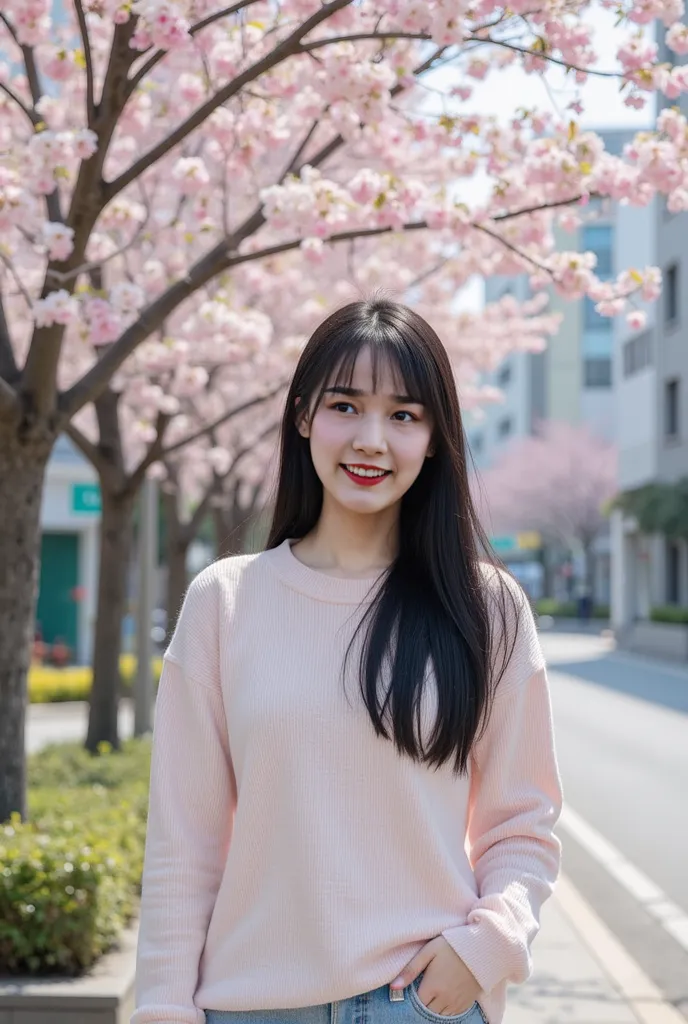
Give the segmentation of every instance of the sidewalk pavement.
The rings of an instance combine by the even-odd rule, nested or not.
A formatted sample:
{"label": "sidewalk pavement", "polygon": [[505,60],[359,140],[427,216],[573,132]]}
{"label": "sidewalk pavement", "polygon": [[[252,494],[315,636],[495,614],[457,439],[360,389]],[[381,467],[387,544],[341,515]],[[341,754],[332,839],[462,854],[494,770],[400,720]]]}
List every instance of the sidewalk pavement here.
{"label": "sidewalk pavement", "polygon": [[553,896],[542,906],[541,929],[533,944],[534,972],[526,984],[509,988],[508,1003],[504,1024],[685,1024],[685,1017],[665,1001],[658,990],[565,876],[561,876]]}

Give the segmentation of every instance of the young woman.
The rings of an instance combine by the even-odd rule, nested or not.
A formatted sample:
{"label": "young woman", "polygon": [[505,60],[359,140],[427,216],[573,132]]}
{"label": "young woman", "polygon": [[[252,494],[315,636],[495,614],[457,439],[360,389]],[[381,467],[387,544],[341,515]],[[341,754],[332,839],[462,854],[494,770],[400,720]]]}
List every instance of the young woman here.
{"label": "young woman", "polygon": [[506,986],[528,978],[540,907],[552,890],[560,864],[560,844],[552,832],[562,806],[545,666],[530,608],[516,582],[493,560],[471,502],[456,386],[445,350],[433,330],[412,309],[377,299],[346,306],[321,323],[302,353],[290,388],[282,424],[280,472],[267,551],[217,561],[193,580],[167,653],[157,699],[133,1024],[417,1024],[452,1021],[499,1024],[504,1014]]}

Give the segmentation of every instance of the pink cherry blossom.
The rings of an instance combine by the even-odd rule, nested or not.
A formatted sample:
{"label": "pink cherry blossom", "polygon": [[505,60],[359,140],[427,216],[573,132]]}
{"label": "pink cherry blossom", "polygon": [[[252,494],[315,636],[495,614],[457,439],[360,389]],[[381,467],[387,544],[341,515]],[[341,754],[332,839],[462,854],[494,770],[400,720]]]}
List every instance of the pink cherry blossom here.
{"label": "pink cherry blossom", "polygon": [[88,331],[88,338],[91,344],[97,347],[113,342],[119,336],[121,328],[120,319],[116,312],[105,299],[95,297],[86,300],[84,304],[84,313]]}
{"label": "pink cherry blossom", "polygon": [[647,325],[647,314],[641,310],[633,310],[626,315],[626,322],[629,327],[634,330],[641,330]]}
{"label": "pink cherry blossom", "polygon": [[78,315],[78,303],[66,290],[62,289],[53,292],[44,299],[37,300],[33,305],[33,310],[35,321],[37,327],[47,327],[55,324],[66,326],[74,322]]}
{"label": "pink cherry blossom", "polygon": [[62,223],[50,222],[45,222],[42,226],[42,235],[47,248],[49,259],[62,261],[67,259],[73,250],[73,244],[74,230]]}

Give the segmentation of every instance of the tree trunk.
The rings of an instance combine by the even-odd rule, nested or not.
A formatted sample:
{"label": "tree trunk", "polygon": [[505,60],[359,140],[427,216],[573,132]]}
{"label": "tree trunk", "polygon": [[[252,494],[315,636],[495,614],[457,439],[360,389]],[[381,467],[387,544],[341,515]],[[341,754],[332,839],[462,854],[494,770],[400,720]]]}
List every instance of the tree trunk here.
{"label": "tree trunk", "polygon": [[40,508],[45,470],[53,439],[45,438],[38,442],[20,443],[14,430],[0,425],[0,822],[7,820],[12,812],[17,812],[26,819],[25,725],[27,702],[27,678],[34,634],[34,621],[40,559]]}
{"label": "tree trunk", "polygon": [[584,563],[584,581],[591,598],[594,596],[594,591],[595,575],[594,571],[595,565],[595,558],[593,549],[594,543],[594,538],[587,537],[582,540]]}
{"label": "tree trunk", "polygon": [[243,553],[245,541],[250,523],[250,514],[246,513],[243,517],[233,514],[234,510],[215,507],[213,513],[216,539],[217,557],[221,558]]}
{"label": "tree trunk", "polygon": [[129,491],[124,495],[111,493],[101,478],[102,506],[97,614],[94,641],[93,674],[86,748],[95,753],[100,742],[106,741],[119,750],[118,717],[120,683],[119,662],[122,624],[125,608],[128,570],[132,548],[134,496]]}
{"label": "tree trunk", "polygon": [[168,570],[167,583],[167,601],[166,605],[167,617],[167,642],[171,640],[187,587],[187,575],[186,564],[189,545],[189,541],[185,538],[178,538],[174,544],[168,541],[167,554],[167,566]]}
{"label": "tree trunk", "polygon": [[187,585],[186,561],[191,539],[179,514],[179,498],[176,486],[171,490],[162,490],[162,496],[165,521],[167,577],[166,598],[166,642],[170,644]]}

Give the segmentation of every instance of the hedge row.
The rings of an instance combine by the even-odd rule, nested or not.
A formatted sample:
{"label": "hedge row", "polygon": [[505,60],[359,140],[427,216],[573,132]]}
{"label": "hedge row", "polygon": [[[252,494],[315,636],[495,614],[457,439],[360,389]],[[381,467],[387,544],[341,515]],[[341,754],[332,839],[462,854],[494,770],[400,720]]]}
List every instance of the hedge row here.
{"label": "hedge row", "polygon": [[[578,608],[577,603],[573,601],[569,602],[560,601],[550,598],[544,598],[534,602],[534,608],[537,614],[563,618],[578,618]],[[592,608],[592,617],[598,619],[608,619],[611,611],[607,605],[599,605]]]}
{"label": "hedge row", "polygon": [[[41,703],[86,700],[90,693],[92,678],[91,666],[77,666],[62,668],[38,665],[32,665],[29,671],[28,682],[29,703]],[[120,658],[120,672],[122,693],[126,694],[131,692],[136,673],[137,661],[133,655],[123,654]],[[154,678],[157,684],[162,668],[162,659],[158,657],[153,660]]]}
{"label": "hedge row", "polygon": [[688,608],[671,605],[659,606],[653,608],[650,613],[650,619],[655,622],[677,624],[688,624]]}
{"label": "hedge row", "polygon": [[29,821],[21,822],[16,814],[0,828],[0,973],[13,974],[76,976],[84,971],[113,946],[137,908],[143,862],[150,767],[150,740],[128,740],[116,754],[104,743],[96,757],[77,744],[63,744],[45,749],[29,758]]}

